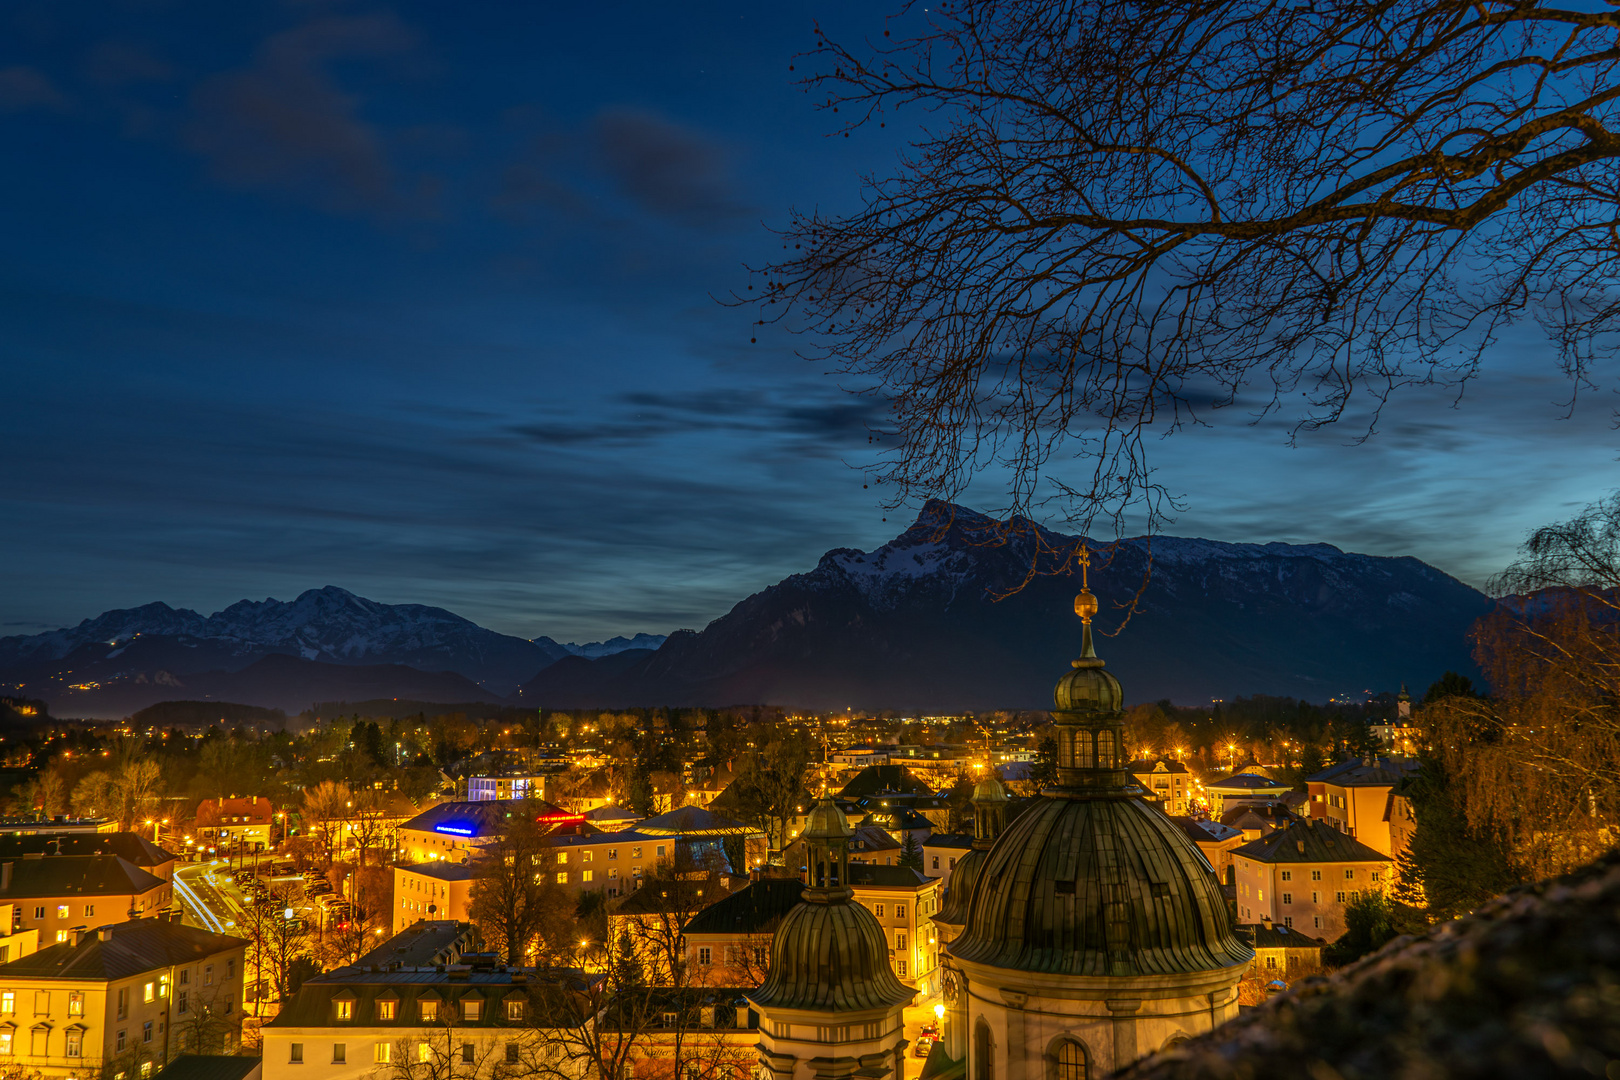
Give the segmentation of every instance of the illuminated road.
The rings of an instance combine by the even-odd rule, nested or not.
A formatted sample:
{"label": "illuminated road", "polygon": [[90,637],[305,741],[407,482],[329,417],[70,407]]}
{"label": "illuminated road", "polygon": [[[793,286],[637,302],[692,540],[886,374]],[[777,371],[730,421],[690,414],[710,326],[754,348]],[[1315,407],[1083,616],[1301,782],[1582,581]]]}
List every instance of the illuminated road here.
{"label": "illuminated road", "polygon": [[193,921],[201,927],[219,933],[236,933],[237,922],[242,916],[242,900],[240,891],[225,879],[235,877],[234,871],[223,865],[202,863],[176,869],[173,875],[174,890]]}

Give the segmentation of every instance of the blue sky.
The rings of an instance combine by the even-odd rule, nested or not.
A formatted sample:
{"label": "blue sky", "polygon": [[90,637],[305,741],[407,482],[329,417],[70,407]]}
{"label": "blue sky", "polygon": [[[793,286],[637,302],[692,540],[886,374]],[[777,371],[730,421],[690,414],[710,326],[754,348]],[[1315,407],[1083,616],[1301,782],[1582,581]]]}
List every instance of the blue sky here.
{"label": "blue sky", "polygon": [[[834,546],[875,547],[910,520],[880,508],[858,472],[882,403],[849,395],[775,335],[750,346],[749,313],[715,303],[769,256],[789,206],[851,206],[861,171],[886,168],[903,131],[836,140],[793,83],[817,21],[835,36],[882,31],[871,5],[828,3],[666,5],[211,3],[150,0],[76,5],[20,0],[0,9],[0,136],[10,152],[0,192],[0,633],[25,633],[156,598],[210,612],[232,602],[334,583],[383,601],[437,603],[504,632],[578,639],[700,625]],[[1158,446],[1159,478],[1189,502],[1169,532],[1228,540],[1324,541],[1375,554],[1414,554],[1477,585],[1503,565],[1529,527],[1566,515],[1615,486],[1613,397],[1600,389],[1566,420],[1558,403],[1568,395],[1541,341],[1530,331],[1504,341],[1462,403],[1418,393],[1393,407],[1370,442],[1350,446],[1351,429],[1326,431],[1289,450],[1283,431],[1228,410],[1214,429],[1181,433]]]}

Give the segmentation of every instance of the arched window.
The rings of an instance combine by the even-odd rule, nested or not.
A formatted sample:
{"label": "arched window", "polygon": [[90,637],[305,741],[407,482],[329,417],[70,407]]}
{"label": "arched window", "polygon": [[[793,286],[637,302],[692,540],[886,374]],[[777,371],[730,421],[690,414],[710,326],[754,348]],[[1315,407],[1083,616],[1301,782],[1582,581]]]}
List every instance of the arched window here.
{"label": "arched window", "polygon": [[1097,768],[1104,769],[1111,769],[1116,767],[1113,731],[1104,730],[1097,734]]}
{"label": "arched window", "polygon": [[1060,1038],[1052,1044],[1049,1054],[1051,1080],[1087,1080],[1088,1070],[1086,1051],[1083,1046],[1073,1038]]}
{"label": "arched window", "polygon": [[1084,769],[1096,768],[1092,740],[1092,734],[1088,731],[1080,731],[1075,734],[1077,752],[1075,756],[1076,767]]}
{"label": "arched window", "polygon": [[974,1063],[973,1080],[994,1080],[991,1033],[988,1025],[982,1017],[978,1020],[975,1031],[973,1059]]}

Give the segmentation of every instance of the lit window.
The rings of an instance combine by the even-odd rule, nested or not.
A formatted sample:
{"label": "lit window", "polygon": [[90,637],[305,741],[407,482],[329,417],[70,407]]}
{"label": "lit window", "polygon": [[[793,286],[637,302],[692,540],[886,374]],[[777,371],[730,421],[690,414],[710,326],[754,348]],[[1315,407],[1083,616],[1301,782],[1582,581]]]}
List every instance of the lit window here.
{"label": "lit window", "polygon": [[149,1003],[155,999],[155,983],[151,982],[146,982],[143,988],[143,1001]]}
{"label": "lit window", "polygon": [[559,865],[567,864],[569,860],[567,851],[561,851],[557,853],[557,858],[556,860]]}
{"label": "lit window", "polygon": [[562,884],[566,884],[568,881],[568,873],[565,871],[561,871],[556,874],[557,883]]}
{"label": "lit window", "polygon": [[521,1021],[524,1017],[525,1007],[525,1003],[520,1000],[512,1000],[506,1002],[506,1016],[508,1020]]}
{"label": "lit window", "polygon": [[352,1019],[353,1013],[353,1001],[343,1000],[335,1002],[336,1010],[336,1019],[341,1020],[348,1020]]}
{"label": "lit window", "polygon": [[146,1061],[141,1064],[140,1070],[140,1075],[144,1080],[151,1076],[153,1065],[152,1061]]}
{"label": "lit window", "polygon": [[10,1055],[12,1052],[12,1043],[13,1033],[9,1030],[0,1030],[0,1055]]}
{"label": "lit window", "polygon": [[82,1045],[83,1033],[78,1031],[69,1031],[66,1036],[66,1056],[72,1058],[82,1057]]}
{"label": "lit window", "polygon": [[417,1058],[418,1062],[425,1063],[431,1061],[431,1045],[425,1042],[417,1043]]}
{"label": "lit window", "polygon": [[482,1003],[481,999],[469,998],[461,1001],[461,1014],[463,1020],[476,1022],[481,1019],[481,1009]]}
{"label": "lit window", "polygon": [[374,1063],[385,1064],[392,1062],[392,1044],[388,1042],[379,1042],[374,1045]]}
{"label": "lit window", "polygon": [[65,904],[57,905],[57,919],[65,919],[69,918],[69,905]]}
{"label": "lit window", "polygon": [[435,1021],[438,1016],[438,1002],[431,1000],[424,1000],[419,1002],[420,1019],[425,1022]]}
{"label": "lit window", "polygon": [[68,935],[67,931],[63,930],[56,931],[56,943],[66,943]]}
{"label": "lit window", "polygon": [[396,1016],[397,1002],[391,1001],[378,1001],[376,1005],[377,1020],[394,1020]]}
{"label": "lit window", "polygon": [[593,861],[593,852],[587,850],[582,853],[582,862],[589,863]]}
{"label": "lit window", "polygon": [[84,994],[81,992],[70,992],[68,998],[68,1016],[84,1016]]}

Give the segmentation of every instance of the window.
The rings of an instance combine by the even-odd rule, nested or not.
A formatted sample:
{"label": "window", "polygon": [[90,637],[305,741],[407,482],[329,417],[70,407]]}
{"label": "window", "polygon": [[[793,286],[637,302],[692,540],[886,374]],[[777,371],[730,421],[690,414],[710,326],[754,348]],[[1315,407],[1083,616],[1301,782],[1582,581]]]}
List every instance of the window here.
{"label": "window", "polygon": [[143,1043],[151,1043],[153,1040],[153,1021],[149,1020],[143,1023],[142,1034],[142,1039]]}
{"label": "window", "polygon": [[0,1055],[5,1055],[9,1056],[12,1052],[13,1044],[13,1033],[9,1030],[0,1030]]}
{"label": "window", "polygon": [[656,857],[661,858],[665,856],[665,845],[656,845]]}
{"label": "window", "polygon": [[973,1052],[974,1080],[994,1080],[994,1075],[992,1055],[993,1050],[989,1025],[981,1018],[975,1027]]}
{"label": "window", "polygon": [[611,861],[618,859],[618,852],[616,848],[611,848],[607,850],[607,859]]}
{"label": "window", "polygon": [[935,870],[939,869],[939,856],[931,856],[931,868]]}
{"label": "window", "polygon": [[896,974],[902,977],[907,976],[907,960],[896,960]]}
{"label": "window", "polygon": [[429,1044],[425,1042],[417,1043],[417,1061],[425,1064],[431,1060],[431,1049]]}
{"label": "window", "polygon": [[1319,894],[1316,890],[1311,893],[1311,902],[1315,904],[1319,903]]}
{"label": "window", "polygon": [[1285,882],[1291,881],[1291,870],[1283,870],[1281,873],[1281,880]]}
{"label": "window", "polygon": [[127,1045],[127,1033],[124,1029],[116,1032],[116,1039],[115,1046],[117,1051],[121,1052],[125,1050]]}
{"label": "window", "polygon": [[1087,1080],[1087,1062],[1084,1048],[1077,1042],[1071,1039],[1060,1039],[1053,1047],[1050,1057],[1052,1068],[1052,1080]]}
{"label": "window", "polygon": [[82,1057],[82,1047],[83,1033],[78,1031],[68,1031],[66,1037],[66,1056],[72,1058]]}
{"label": "window", "polygon": [[346,1064],[346,1044],[342,1043],[334,1043],[332,1049],[332,1064]]}
{"label": "window", "polygon": [[558,851],[556,860],[559,865],[565,865],[569,862],[568,852],[564,851]]}
{"label": "window", "polygon": [[904,951],[907,947],[907,934],[903,931],[897,931],[895,939],[896,943],[895,947],[897,951]]}
{"label": "window", "polygon": [[631,848],[631,857],[634,859],[640,859],[642,856],[642,849],[639,845]]}
{"label": "window", "polygon": [[182,969],[179,974],[179,985],[189,985],[190,979],[190,969]]}
{"label": "window", "polygon": [[204,976],[203,981],[204,985],[213,985],[213,965],[209,964],[204,966]]}
{"label": "window", "polygon": [[873,912],[876,917],[884,917],[885,913],[885,904],[881,903],[876,903],[873,907]]}
{"label": "window", "polygon": [[378,1001],[376,1004],[376,1018],[379,1020],[387,1020],[391,1021],[396,1018],[397,1002],[390,1000]]}
{"label": "window", "polygon": [[525,1008],[525,1003],[520,1000],[510,1000],[506,1002],[506,1018],[511,1021],[520,1021],[524,1018]]}
{"label": "window", "polygon": [[90,917],[94,917],[95,913],[95,909],[94,904],[86,904],[84,907],[84,916],[88,918]]}
{"label": "window", "polygon": [[34,918],[37,920],[42,920],[45,918],[46,908],[43,906],[36,906],[34,909]]}
{"label": "window", "polygon": [[566,884],[568,881],[568,875],[567,871],[557,872],[556,877],[557,883],[562,884]]}
{"label": "window", "polygon": [[10,1014],[15,1012],[15,995],[14,991],[7,990],[0,994],[0,1013]]}
{"label": "window", "polygon": [[226,962],[226,978],[234,978],[236,973],[235,968],[235,958],[228,958]]}
{"label": "window", "polygon": [[155,997],[155,984],[152,982],[146,982],[143,988],[143,1001],[149,1003],[153,1001]]}
{"label": "window", "polygon": [[461,1000],[461,1018],[466,1021],[477,1021],[481,1019],[482,1006],[483,1002],[478,998],[469,998]]}
{"label": "window", "polygon": [[593,862],[593,853],[587,850],[582,853],[582,862],[587,863]]}
{"label": "window", "polygon": [[608,873],[608,879],[618,880],[619,874],[618,868],[614,867],[615,868],[609,868]]}
{"label": "window", "polygon": [[438,1014],[438,1002],[433,1000],[423,1000],[419,1002],[420,1019],[425,1022],[429,1022],[437,1020]]}
{"label": "window", "polygon": [[1320,929],[1321,925],[1320,917],[1316,915],[1313,919],[1313,928]]}
{"label": "window", "polygon": [[66,919],[70,917],[69,909],[69,905],[65,904],[57,905],[56,914],[57,919]]}
{"label": "window", "polygon": [[895,917],[899,919],[904,919],[906,916],[906,905],[902,904],[895,904]]}
{"label": "window", "polygon": [[475,1048],[473,1043],[468,1042],[464,1042],[461,1047],[461,1058],[464,1063],[473,1063],[475,1060]]}
{"label": "window", "polygon": [[50,991],[39,990],[35,992],[34,999],[34,1011],[36,1015],[47,1014],[50,1012]]}
{"label": "window", "polygon": [[143,1080],[151,1076],[153,1065],[152,1061],[146,1061],[141,1063],[140,1074]]}
{"label": "window", "polygon": [[1344,903],[1346,899],[1346,893],[1342,891],[1339,891],[1335,893],[1337,903]]}
{"label": "window", "polygon": [[70,992],[68,995],[68,1016],[84,1016],[84,994],[81,992]]}
{"label": "window", "polygon": [[1284,921],[1284,925],[1291,928],[1293,925],[1292,916],[1285,916]]}
{"label": "window", "polygon": [[707,966],[711,964],[712,951],[710,947],[705,946],[698,949],[698,965]]}
{"label": "window", "polygon": [[1321,870],[1311,870],[1311,881],[1321,881]]}
{"label": "window", "polygon": [[1373,870],[1371,873],[1371,881],[1378,882],[1381,880],[1381,872],[1377,870]]}
{"label": "window", "polygon": [[353,1017],[353,1001],[345,1000],[335,1001],[335,1019],[343,1021],[351,1020]]}
{"label": "window", "polygon": [[389,1064],[392,1060],[392,1044],[388,1042],[379,1042],[374,1045],[374,1062],[380,1064]]}
{"label": "window", "polygon": [[1355,873],[1354,869],[1345,869],[1344,874],[1346,880],[1354,880]]}
{"label": "window", "polygon": [[594,878],[594,870],[584,870],[582,873],[582,881],[586,883],[592,882]]}
{"label": "window", "polygon": [[1276,967],[1276,962],[1275,957],[1271,955],[1267,955],[1265,967],[1273,969]]}
{"label": "window", "polygon": [[176,1008],[179,1013],[187,1013],[189,1005],[189,991],[182,990],[177,992],[176,1003]]}
{"label": "window", "polygon": [[1281,901],[1284,905],[1288,905],[1292,904],[1292,894],[1286,892],[1281,894]]}
{"label": "window", "polygon": [[505,1044],[505,1059],[507,1063],[517,1063],[519,1060],[519,1044],[514,1042],[509,1042]]}
{"label": "window", "polygon": [[289,1047],[289,1063],[299,1064],[303,1063],[303,1044],[299,1043],[291,1043]]}
{"label": "window", "polygon": [[68,937],[68,932],[64,930],[57,931],[55,940],[58,944],[67,942]]}

